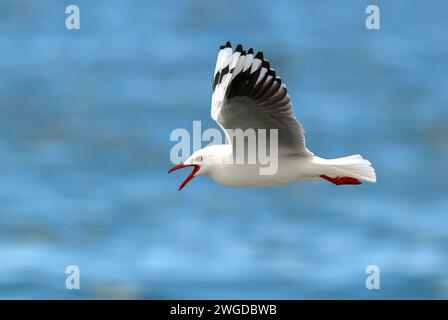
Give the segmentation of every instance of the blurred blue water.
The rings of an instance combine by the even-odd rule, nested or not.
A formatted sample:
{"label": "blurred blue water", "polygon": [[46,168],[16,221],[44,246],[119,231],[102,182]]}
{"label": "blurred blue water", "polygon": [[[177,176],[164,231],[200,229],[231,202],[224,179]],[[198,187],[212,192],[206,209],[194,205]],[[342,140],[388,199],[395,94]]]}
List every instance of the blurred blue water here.
{"label": "blurred blue water", "polygon": [[[319,1],[319,5],[303,1],[198,1],[99,1],[1,0],[0,11],[0,298],[435,298],[448,298],[448,201],[447,195],[448,117],[447,69],[448,5],[445,1],[374,1],[381,9],[381,30],[369,31],[364,27],[366,1]],[[328,158],[360,153],[372,161],[378,174],[378,184],[337,188],[325,183],[308,183],[261,189],[228,189],[203,177],[196,179],[178,194],[177,187],[186,172],[167,177],[170,147],[169,134],[174,128],[191,128],[193,120],[202,120],[203,127],[216,127],[209,116],[211,79],[218,46],[227,40],[262,50],[288,86],[297,114],[306,129],[308,147],[317,154]],[[81,31],[65,30],[65,6],[75,3],[81,8]],[[75,264],[81,268],[81,291],[65,290],[65,266]],[[381,290],[366,290],[364,267],[372,264],[381,267]]]}

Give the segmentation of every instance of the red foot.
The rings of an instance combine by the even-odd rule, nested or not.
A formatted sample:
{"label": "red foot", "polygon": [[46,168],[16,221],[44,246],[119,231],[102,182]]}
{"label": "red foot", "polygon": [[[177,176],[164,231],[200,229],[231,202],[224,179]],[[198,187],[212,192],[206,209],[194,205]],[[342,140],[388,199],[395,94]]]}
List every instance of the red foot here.
{"label": "red foot", "polygon": [[332,178],[325,175],[321,175],[320,177],[336,185],[358,185],[362,182],[355,178],[343,176],[341,177]]}

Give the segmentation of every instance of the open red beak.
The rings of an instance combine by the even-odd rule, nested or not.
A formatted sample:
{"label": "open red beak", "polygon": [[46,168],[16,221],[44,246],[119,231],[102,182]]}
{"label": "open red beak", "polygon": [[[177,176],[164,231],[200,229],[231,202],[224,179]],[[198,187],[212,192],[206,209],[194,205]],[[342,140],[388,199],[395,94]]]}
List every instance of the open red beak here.
{"label": "open red beak", "polygon": [[200,167],[201,166],[192,164],[190,165],[178,164],[170,169],[168,172],[169,173],[173,172],[173,171],[187,167],[194,167],[193,171],[189,174],[185,180],[183,181],[178,190],[179,191],[191,180],[200,169]]}

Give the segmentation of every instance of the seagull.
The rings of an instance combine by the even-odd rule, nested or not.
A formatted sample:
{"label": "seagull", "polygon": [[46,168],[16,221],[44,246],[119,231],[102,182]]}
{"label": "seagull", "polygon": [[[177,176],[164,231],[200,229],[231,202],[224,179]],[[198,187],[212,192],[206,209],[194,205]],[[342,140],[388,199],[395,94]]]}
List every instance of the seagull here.
{"label": "seagull", "polygon": [[[192,167],[192,171],[180,185],[179,191],[194,177],[205,174],[220,184],[230,187],[247,187],[272,186],[303,181],[328,181],[336,185],[359,185],[363,181],[376,183],[376,175],[371,163],[358,154],[334,159],[325,159],[314,155],[305,145],[304,130],[294,114],[289,94],[281,79],[260,51],[255,54],[252,47],[246,52],[239,43],[233,51],[230,41],[220,47],[217,59],[212,87],[211,116],[223,130],[228,142],[220,145],[210,145],[193,153],[187,160],[169,169],[168,174],[181,168]],[[261,163],[235,163],[235,141],[230,139],[229,131],[238,129],[245,130],[277,129],[278,158],[278,168],[274,174],[260,174]]]}

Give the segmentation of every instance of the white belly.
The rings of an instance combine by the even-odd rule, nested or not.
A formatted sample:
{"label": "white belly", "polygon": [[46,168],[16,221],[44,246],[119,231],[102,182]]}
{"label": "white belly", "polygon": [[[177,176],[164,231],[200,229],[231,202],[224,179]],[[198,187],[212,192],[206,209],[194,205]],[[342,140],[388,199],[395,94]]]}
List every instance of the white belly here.
{"label": "white belly", "polygon": [[220,165],[212,171],[207,173],[212,179],[221,184],[232,187],[270,186],[306,180],[315,179],[315,174],[313,171],[311,158],[296,156],[291,156],[284,158],[279,158],[277,170],[274,174],[261,174],[260,169],[267,166],[261,166],[258,164],[239,164]]}

